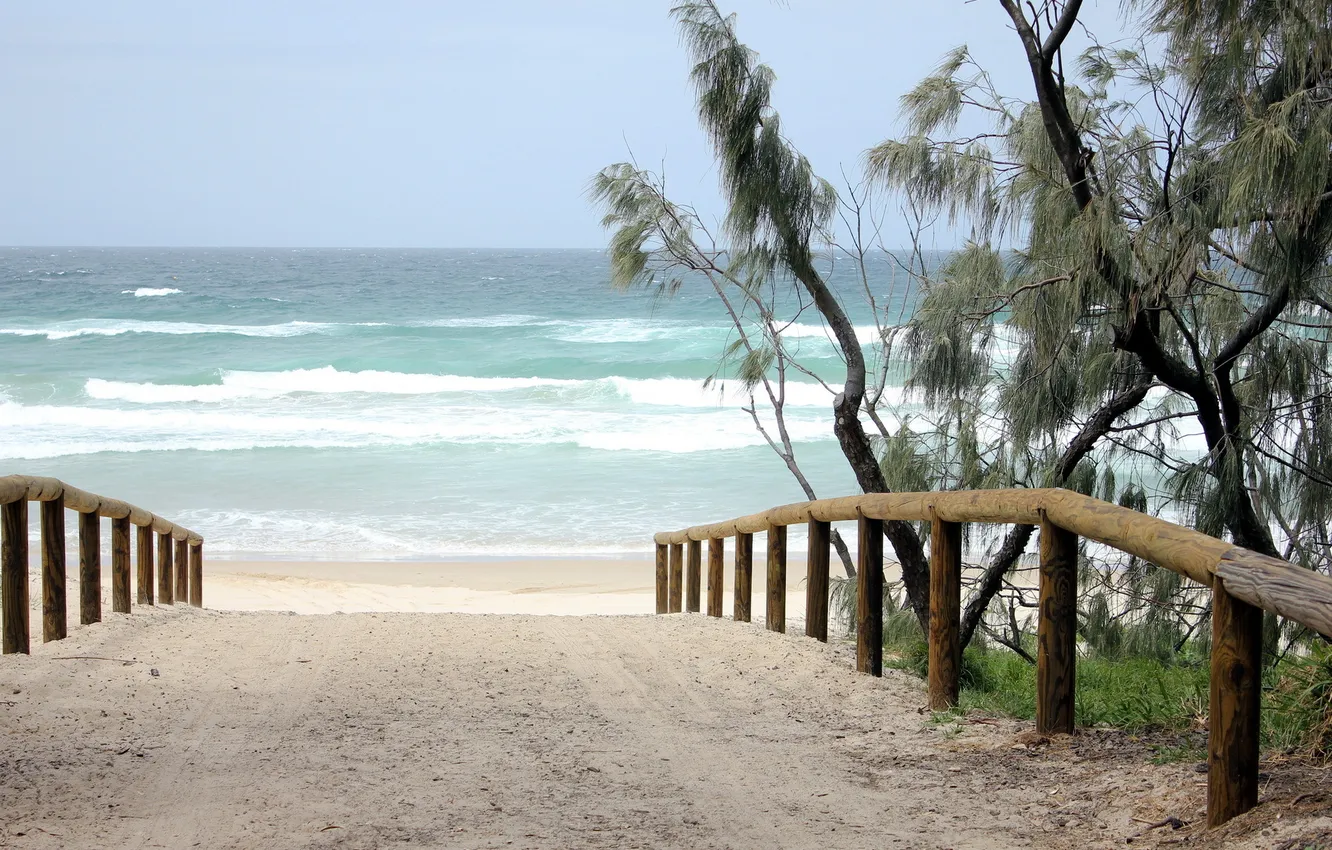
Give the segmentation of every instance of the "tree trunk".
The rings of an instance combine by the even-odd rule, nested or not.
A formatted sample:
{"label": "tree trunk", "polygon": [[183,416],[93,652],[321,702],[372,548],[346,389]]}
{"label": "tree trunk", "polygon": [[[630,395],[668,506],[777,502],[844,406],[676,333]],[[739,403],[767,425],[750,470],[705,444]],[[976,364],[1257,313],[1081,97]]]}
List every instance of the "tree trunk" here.
{"label": "tree trunk", "polygon": [[[797,277],[832,330],[846,363],[846,380],[842,391],[834,400],[834,434],[864,493],[887,493],[889,489],[870,441],[859,419],[866,385],[866,370],[863,352],[853,324],[834,295],[811,265],[806,263],[795,269]],[[928,633],[929,611],[929,568],[920,537],[911,523],[899,521],[883,522],[883,533],[892,546],[900,567],[908,600],[924,632]]]}

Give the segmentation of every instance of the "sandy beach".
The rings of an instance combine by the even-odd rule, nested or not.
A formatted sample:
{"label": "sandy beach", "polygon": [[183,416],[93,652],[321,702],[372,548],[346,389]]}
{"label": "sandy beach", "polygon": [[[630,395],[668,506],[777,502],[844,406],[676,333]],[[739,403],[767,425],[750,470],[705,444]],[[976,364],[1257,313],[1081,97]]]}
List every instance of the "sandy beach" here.
{"label": "sandy beach", "polygon": [[[71,625],[67,640],[42,644],[38,626],[31,654],[0,659],[0,719],[8,733],[0,758],[0,847],[677,848],[1088,848],[1168,845],[1180,836],[1143,826],[1173,815],[1189,821],[1192,847],[1273,847],[1273,839],[1332,825],[1300,814],[1322,810],[1316,779],[1272,764],[1263,806],[1217,833],[1198,833],[1204,793],[1192,762],[1153,766],[1147,742],[1102,729],[1053,740],[1033,736],[1029,723],[994,716],[937,717],[926,711],[922,682],[893,670],[880,680],[853,672],[853,647],[698,614],[603,616],[653,606],[650,561],[403,563],[208,562],[204,610],[181,606],[137,607],[90,626]],[[790,611],[803,614],[802,567],[792,570]],[[555,616],[592,608],[601,616]]]}
{"label": "sandy beach", "polygon": [[[388,562],[208,561],[205,585],[207,607],[220,610],[287,611],[302,614],[381,612],[579,615],[616,615],[653,613],[655,602],[655,566],[651,560],[579,559],[533,559],[425,562]],[[803,620],[805,564],[794,560],[788,566],[787,621]],[[760,562],[755,568],[753,584],[754,613],[762,617],[767,578]],[[729,617],[733,609],[733,570],[728,562],[724,587],[724,612]]]}

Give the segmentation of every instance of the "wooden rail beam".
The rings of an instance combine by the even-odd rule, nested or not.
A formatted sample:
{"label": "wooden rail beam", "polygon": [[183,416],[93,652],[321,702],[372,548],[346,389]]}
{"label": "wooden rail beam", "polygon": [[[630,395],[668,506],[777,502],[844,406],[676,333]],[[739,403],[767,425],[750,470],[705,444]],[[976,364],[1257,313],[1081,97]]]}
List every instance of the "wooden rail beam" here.
{"label": "wooden rail beam", "polygon": [[195,532],[126,502],[97,495],[69,485],[55,478],[19,475],[0,476],[0,505],[21,501],[50,501],[61,497],[67,509],[82,513],[95,513],[99,516],[111,519],[129,517],[134,525],[153,527],[158,534],[167,533],[178,539],[183,538],[192,543],[202,542],[202,537]]}
{"label": "wooden rail beam", "polygon": [[691,540],[686,545],[687,564],[686,575],[685,610],[689,613],[696,613],[700,612],[701,588],[701,541]]}
{"label": "wooden rail beam", "polygon": [[683,543],[672,543],[670,547],[670,575],[669,598],[669,613],[679,613],[682,609],[683,557]]}
{"label": "wooden rail beam", "polygon": [[67,568],[63,497],[40,503],[40,540],[42,559],[43,642],[65,639],[67,635]]}
{"label": "wooden rail beam", "polygon": [[158,602],[163,605],[174,604],[173,546],[171,537],[169,533],[164,532],[157,535],[157,542]]}
{"label": "wooden rail beam", "polygon": [[1209,826],[1217,826],[1253,808],[1258,801],[1258,778],[1263,610],[1236,598],[1227,591],[1220,577],[1214,581],[1212,597],[1212,646],[1211,650],[1207,821]]}
{"label": "wooden rail beam", "polygon": [[805,635],[827,643],[831,523],[811,518],[808,525],[808,546],[806,592],[806,622]]}
{"label": "wooden rail beam", "polygon": [[858,520],[857,629],[857,671],[881,677],[883,646],[882,630],[883,588],[884,582],[882,545],[883,521],[862,516]]}
{"label": "wooden rail beam", "polygon": [[0,594],[3,608],[2,643],[3,653],[29,653],[28,524],[27,501],[19,500],[4,504],[0,511]]}
{"label": "wooden rail beam", "polygon": [[192,607],[203,608],[202,584],[203,574],[203,542],[190,544],[189,558],[190,567],[189,602]]}
{"label": "wooden rail beam", "polygon": [[[818,606],[827,523],[857,519],[859,526],[859,575],[857,579],[857,670],[880,675],[882,667],[882,521],[930,521],[933,527],[931,560],[930,701],[936,708],[955,703],[960,658],[956,647],[962,522],[1040,524],[1040,598],[1038,618],[1037,729],[1044,733],[1073,731],[1075,719],[1077,551],[1082,537],[1160,565],[1214,590],[1211,719],[1209,746],[1209,824],[1219,824],[1256,804],[1258,700],[1262,611],[1271,611],[1332,639],[1332,577],[1239,547],[1163,520],[1064,489],[1035,489],[869,494],[783,505],[735,519],[654,535],[657,545],[672,547],[672,610],[679,610],[678,547],[687,541],[710,540],[710,589],[712,582],[712,544],[736,536],[735,620],[750,620],[753,533],[769,530],[769,628],[784,623],[786,525],[810,524],[810,568],[806,609],[807,633],[816,635],[820,629]],[[0,476],[0,504],[20,498],[50,499],[59,494],[59,481]]]}
{"label": "wooden rail beam", "polygon": [[188,542],[184,539],[176,539],[175,546],[174,566],[175,570],[175,587],[174,598],[178,604],[186,604],[189,599],[189,559]]}
{"label": "wooden rail beam", "polygon": [[137,526],[137,591],[138,605],[154,605],[154,533],[151,526]]}
{"label": "wooden rail beam", "polygon": [[656,543],[655,548],[656,591],[655,606],[655,613],[661,615],[669,612],[669,551],[668,544]]}
{"label": "wooden rail beam", "polygon": [[100,517],[96,512],[79,513],[80,587],[80,624],[87,625],[101,621],[101,576]]}
{"label": "wooden rail beam", "polygon": [[733,620],[741,622],[751,622],[753,551],[753,535],[749,533],[736,534],[734,565],[735,574],[734,585],[734,597]]}
{"label": "wooden rail beam", "polygon": [[767,546],[766,607],[765,618],[767,630],[785,633],[786,584],[787,566],[787,530],[785,526],[773,525],[767,529]]}
{"label": "wooden rail beam", "polygon": [[131,590],[130,519],[126,516],[111,520],[111,542],[112,612],[129,614],[131,610]]}
{"label": "wooden rail beam", "polygon": [[929,645],[928,650],[928,683],[929,705],[932,710],[944,710],[956,706],[958,701],[961,658],[960,623],[961,572],[962,564],[962,524],[944,521],[936,516],[932,520],[931,540]]}
{"label": "wooden rail beam", "polygon": [[724,556],[725,542],[723,538],[711,538],[708,542],[707,605],[707,612],[708,616],[719,618],[723,616],[724,562]]}
{"label": "wooden rail beam", "polygon": [[1040,573],[1038,631],[1036,727],[1040,734],[1073,733],[1075,718],[1076,605],[1078,537],[1044,518],[1039,526]]}

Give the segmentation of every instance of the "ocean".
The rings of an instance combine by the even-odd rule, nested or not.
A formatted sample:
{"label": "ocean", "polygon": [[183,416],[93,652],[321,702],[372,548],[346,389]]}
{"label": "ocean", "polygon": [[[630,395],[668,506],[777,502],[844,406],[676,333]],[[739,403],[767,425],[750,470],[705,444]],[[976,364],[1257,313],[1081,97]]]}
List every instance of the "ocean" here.
{"label": "ocean", "polygon": [[[647,555],[654,532],[756,511],[805,497],[744,409],[748,397],[727,375],[705,388],[734,332],[720,302],[704,281],[688,284],[672,297],[611,289],[606,256],[598,251],[502,251],[362,249],[62,249],[0,248],[0,471],[56,476],[88,490],[131,501],[203,533],[208,557],[366,560]],[[799,461],[821,497],[857,491],[831,432],[831,394],[808,376],[789,385],[787,419]],[[785,332],[814,373],[835,382],[842,364],[812,308]],[[910,291],[895,291],[892,261],[881,256],[872,283],[886,310],[909,311]],[[864,302],[849,263],[832,274],[852,308]]]}

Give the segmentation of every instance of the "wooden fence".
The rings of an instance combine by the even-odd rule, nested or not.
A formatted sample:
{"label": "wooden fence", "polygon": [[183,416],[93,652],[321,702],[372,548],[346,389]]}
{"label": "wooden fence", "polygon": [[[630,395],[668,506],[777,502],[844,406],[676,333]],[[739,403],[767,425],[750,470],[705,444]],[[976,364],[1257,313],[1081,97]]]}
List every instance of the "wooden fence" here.
{"label": "wooden fence", "polygon": [[1006,490],[876,494],[791,504],[731,520],[656,535],[656,612],[674,612],[700,610],[700,541],[709,541],[707,614],[721,617],[724,539],[735,536],[734,619],[750,621],[753,534],[767,533],[767,628],[785,632],[786,527],[809,524],[806,635],[827,641],[830,522],[858,521],[859,541],[857,588],[857,670],[879,676],[882,670],[882,523],[887,520],[931,522],[930,597],[928,686],[930,707],[941,710],[956,704],[959,690],[962,523],[1026,523],[1040,527],[1036,726],[1041,733],[1073,732],[1078,538],[1085,537],[1167,568],[1212,589],[1212,631],[1207,811],[1209,825],[1217,825],[1254,807],[1258,798],[1262,612],[1266,610],[1298,622],[1326,636],[1332,636],[1332,579],[1156,518],[1062,489]]}
{"label": "wooden fence", "polygon": [[79,551],[80,623],[100,622],[102,605],[101,518],[111,519],[112,611],[129,614],[131,607],[131,526],[137,526],[137,603],[154,605],[154,537],[156,541],[157,602],[168,604],[178,601],[202,608],[203,538],[197,533],[126,502],[92,494],[52,478],[14,475],[0,477],[0,605],[3,611],[2,637],[3,653],[30,652],[28,502],[40,502],[40,533],[43,607],[43,641],[61,640],[67,636],[65,509],[78,513]]}

